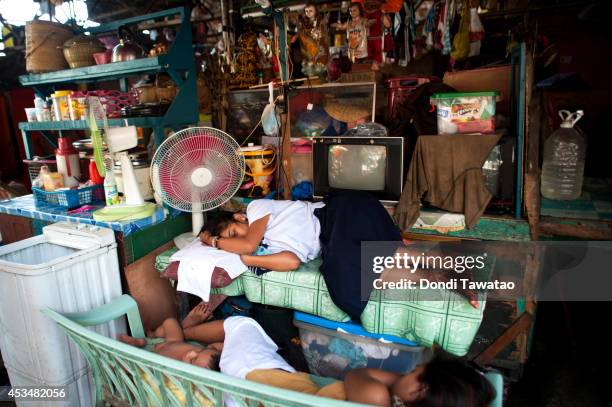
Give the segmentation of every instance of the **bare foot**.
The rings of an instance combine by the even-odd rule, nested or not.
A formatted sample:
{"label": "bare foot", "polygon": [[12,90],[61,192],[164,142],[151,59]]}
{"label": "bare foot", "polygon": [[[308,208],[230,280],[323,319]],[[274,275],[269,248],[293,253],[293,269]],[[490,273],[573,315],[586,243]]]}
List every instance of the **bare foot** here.
{"label": "bare foot", "polygon": [[192,309],[189,313],[181,323],[182,328],[185,329],[198,325],[212,318],[212,311],[209,306],[209,303],[203,301]]}
{"label": "bare foot", "polygon": [[121,334],[118,338],[121,342],[134,346],[139,347],[144,347],[146,344],[146,340],[143,338],[135,338],[125,334]]}

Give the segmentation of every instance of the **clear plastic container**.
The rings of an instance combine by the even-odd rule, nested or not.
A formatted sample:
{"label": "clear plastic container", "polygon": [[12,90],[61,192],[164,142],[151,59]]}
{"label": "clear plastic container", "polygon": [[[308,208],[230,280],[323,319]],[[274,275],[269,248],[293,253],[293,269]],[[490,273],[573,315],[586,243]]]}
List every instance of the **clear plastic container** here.
{"label": "clear plastic container", "polygon": [[541,179],[541,194],[546,198],[556,200],[575,200],[581,195],[582,190],[584,166],[586,151],[586,142],[583,136],[573,125],[585,114],[580,110],[572,114],[568,111],[563,110],[558,113],[563,120],[560,128],[555,131],[546,141],[544,147],[544,154]]}
{"label": "clear plastic container", "polygon": [[385,335],[372,334],[364,330],[361,326],[356,324],[335,322],[296,311],[294,322],[295,326],[299,328],[302,349],[311,373],[319,376],[330,377],[343,380],[348,371],[357,368],[377,368],[402,373],[410,373],[416,366],[429,360],[431,353],[428,349],[417,345],[402,338]]}
{"label": "clear plastic container", "polygon": [[430,100],[432,105],[436,106],[437,113],[438,134],[484,133],[495,133],[496,100],[499,94],[498,92],[466,92],[464,93],[442,93],[432,95]]}

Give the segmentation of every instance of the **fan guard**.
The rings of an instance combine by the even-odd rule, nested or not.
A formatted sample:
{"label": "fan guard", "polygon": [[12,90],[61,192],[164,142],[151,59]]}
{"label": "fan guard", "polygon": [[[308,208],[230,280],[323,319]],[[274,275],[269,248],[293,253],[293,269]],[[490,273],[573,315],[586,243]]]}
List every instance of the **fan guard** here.
{"label": "fan guard", "polygon": [[164,141],[158,148],[153,157],[151,167],[151,180],[155,191],[161,199],[171,207],[188,212],[204,212],[215,208],[221,205],[231,198],[238,190],[243,181],[245,166],[244,158],[240,151],[240,147],[232,137],[223,131],[208,127],[193,127],[179,131]]}

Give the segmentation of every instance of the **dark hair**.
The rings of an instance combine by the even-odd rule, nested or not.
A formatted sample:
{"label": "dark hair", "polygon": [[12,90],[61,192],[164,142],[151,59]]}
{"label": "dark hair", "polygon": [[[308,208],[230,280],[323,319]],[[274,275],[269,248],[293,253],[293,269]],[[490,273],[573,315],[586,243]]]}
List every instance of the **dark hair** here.
{"label": "dark hair", "polygon": [[484,374],[462,361],[454,359],[447,360],[436,358],[424,366],[424,370],[419,376],[418,381],[426,387],[423,397],[419,400],[404,404],[409,407],[487,407],[495,397],[495,390]]}
{"label": "dark hair", "polygon": [[208,219],[202,229],[201,232],[205,231],[209,232],[212,236],[217,236],[231,224],[237,221],[233,218],[234,213],[225,211],[219,211],[213,216]]}
{"label": "dark hair", "polygon": [[221,352],[219,352],[214,354],[213,354],[210,360],[209,367],[209,369],[217,371],[220,371],[220,365],[219,367]]}
{"label": "dark hair", "polygon": [[349,6],[349,9],[353,7],[357,7],[359,10],[360,16],[363,16],[364,12],[364,9],[362,3],[358,2],[351,2]]}

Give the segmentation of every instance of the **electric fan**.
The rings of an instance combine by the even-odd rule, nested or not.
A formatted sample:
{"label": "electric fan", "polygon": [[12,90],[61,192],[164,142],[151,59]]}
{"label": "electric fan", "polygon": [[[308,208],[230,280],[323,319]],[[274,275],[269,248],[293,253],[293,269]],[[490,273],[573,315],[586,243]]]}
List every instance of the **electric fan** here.
{"label": "electric fan", "polygon": [[[179,131],[164,141],[158,148],[153,157],[151,167],[151,178],[154,191],[163,202],[173,208],[192,213],[192,231],[189,241],[198,235],[204,223],[204,212],[218,207],[229,200],[235,194],[242,183],[245,167],[244,157],[240,153],[240,147],[233,138],[223,131],[208,127],[193,127]],[[184,234],[174,240],[179,248],[188,241]]]}

